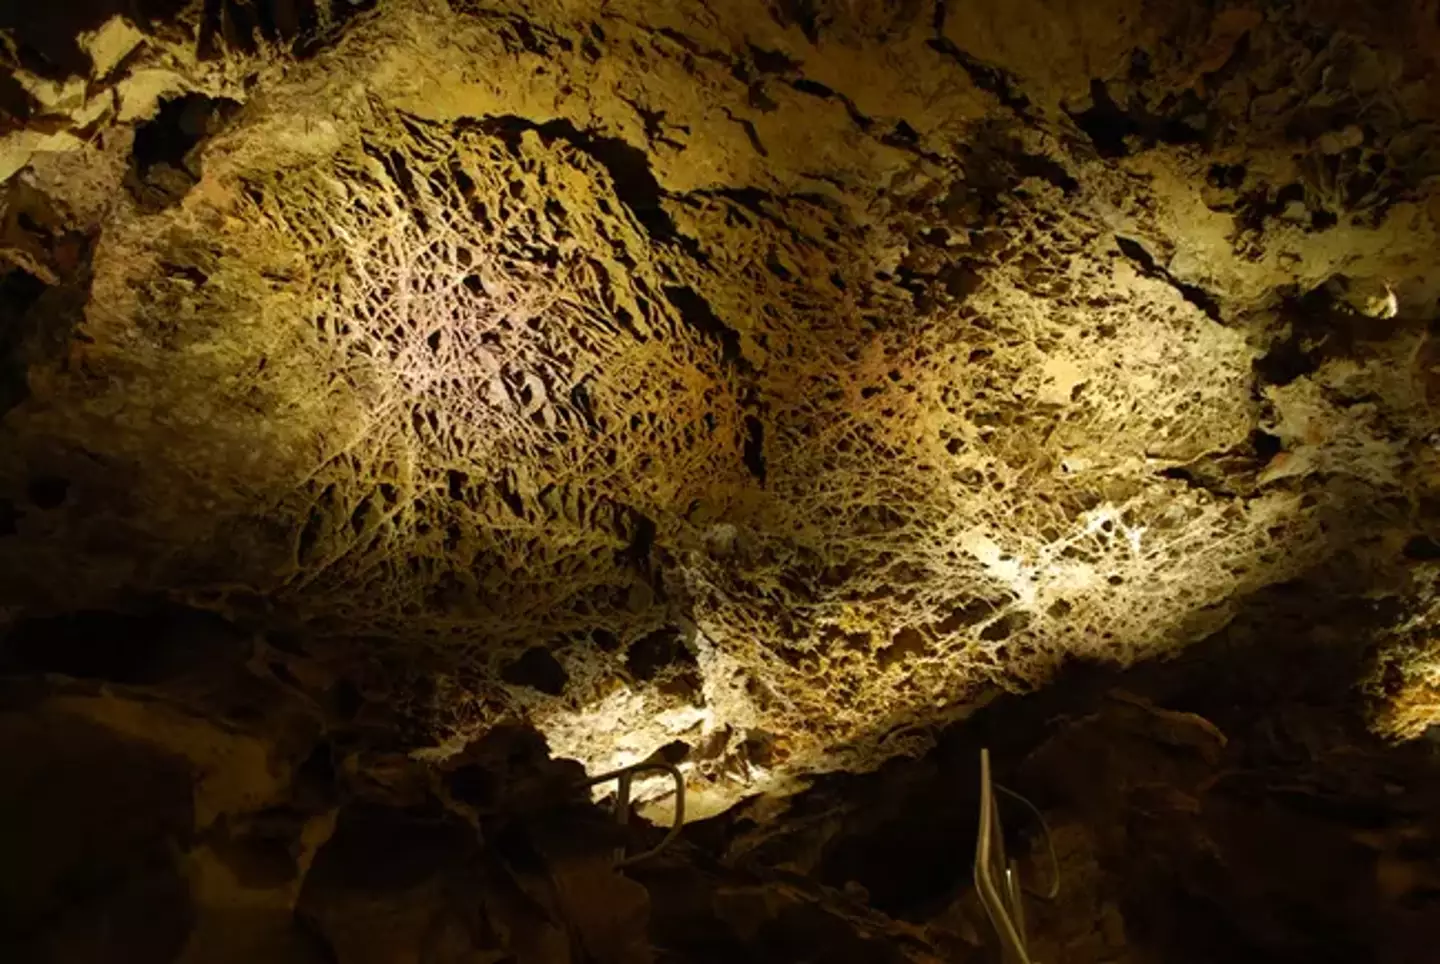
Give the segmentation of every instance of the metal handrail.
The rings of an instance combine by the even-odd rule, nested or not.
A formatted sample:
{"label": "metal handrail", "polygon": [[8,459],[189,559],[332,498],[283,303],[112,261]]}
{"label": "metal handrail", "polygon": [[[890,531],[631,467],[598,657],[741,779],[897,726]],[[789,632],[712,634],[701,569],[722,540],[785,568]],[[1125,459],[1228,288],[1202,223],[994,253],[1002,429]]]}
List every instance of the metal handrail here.
{"label": "metal handrail", "polygon": [[617,822],[623,827],[628,826],[630,811],[630,793],[634,774],[649,771],[662,771],[671,775],[675,785],[675,805],[674,818],[671,827],[659,844],[647,851],[631,856],[626,856],[623,842],[616,850],[614,867],[622,868],[656,855],[670,845],[679,834],[684,825],[685,780],[678,768],[670,763],[658,761],[648,761],[615,770],[587,779],[582,787],[587,789],[612,780],[618,781],[614,814]]}
{"label": "metal handrail", "polygon": [[1004,849],[1003,833],[996,803],[988,749],[981,749],[981,765],[980,816],[974,870],[974,877],[981,901],[1001,943],[1003,955],[1008,964],[1033,964],[1028,954],[1022,895],[1018,870],[1014,862],[1007,860]]}

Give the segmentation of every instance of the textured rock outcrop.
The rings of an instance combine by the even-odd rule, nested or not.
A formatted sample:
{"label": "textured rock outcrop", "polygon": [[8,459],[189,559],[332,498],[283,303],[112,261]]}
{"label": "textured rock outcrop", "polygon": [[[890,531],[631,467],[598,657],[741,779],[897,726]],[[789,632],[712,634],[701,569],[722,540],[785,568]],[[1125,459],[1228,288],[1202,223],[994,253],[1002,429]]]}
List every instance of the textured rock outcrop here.
{"label": "textured rock outcrop", "polygon": [[932,729],[1003,690],[1038,688],[1071,656],[1123,664],[1172,653],[1224,626],[1252,594],[1323,569],[1348,572],[1347,593],[1393,601],[1371,632],[1377,724],[1413,736],[1433,720],[1434,440],[1437,154],[1433,10],[1419,2],[1357,12],[1342,4],[1222,5],[1021,2],[456,3],[398,0],[355,11],[276,2],[252,25],[232,3],[145,24],[110,23],[83,39],[91,76],[77,79],[18,27],[4,140],[4,465],[0,469],[0,602],[16,619],[157,592],[302,641],[302,662],[437,761],[504,720],[529,719],[561,754],[599,770],[662,752],[683,761],[699,815],[826,770],[862,769],[927,747]]}

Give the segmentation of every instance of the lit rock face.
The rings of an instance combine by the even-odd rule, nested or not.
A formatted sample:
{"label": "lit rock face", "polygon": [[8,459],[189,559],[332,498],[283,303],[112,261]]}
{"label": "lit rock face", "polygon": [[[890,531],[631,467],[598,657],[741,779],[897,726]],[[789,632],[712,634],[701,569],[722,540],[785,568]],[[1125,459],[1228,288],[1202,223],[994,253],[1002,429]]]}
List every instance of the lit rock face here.
{"label": "lit rock face", "polygon": [[367,700],[396,709],[435,759],[502,720],[523,716],[594,771],[665,753],[683,760],[697,814],[825,769],[862,769],[927,746],[929,730],[1000,690],[1038,687],[1066,657],[1125,663],[1169,653],[1220,628],[1255,590],[1320,570],[1348,573],[1342,591],[1397,601],[1377,636],[1377,723],[1396,735],[1423,731],[1440,661],[1432,646],[1434,391],[1440,105],[1427,75],[1436,26],[1403,6],[1362,15],[1322,2],[1281,14],[1237,4],[1211,14],[1132,2],[541,3],[486,6],[414,0],[337,22],[298,58],[261,51],[196,61],[188,34],[108,28],[85,42],[98,68],[89,86],[16,73],[30,119],[6,127],[4,446],[0,515],[5,604],[16,615],[157,592],[295,633]]}

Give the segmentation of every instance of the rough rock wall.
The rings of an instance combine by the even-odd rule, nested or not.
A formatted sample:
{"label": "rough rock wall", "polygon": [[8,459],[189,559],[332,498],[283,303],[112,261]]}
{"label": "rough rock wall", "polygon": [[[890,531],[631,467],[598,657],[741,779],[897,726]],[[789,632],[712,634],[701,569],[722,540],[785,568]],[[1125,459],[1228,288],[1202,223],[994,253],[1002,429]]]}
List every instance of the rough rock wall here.
{"label": "rough rock wall", "polygon": [[1398,599],[1376,685],[1383,726],[1409,735],[1431,721],[1432,446],[1440,108],[1429,82],[1436,10],[1421,2],[1356,13],[1343,4],[950,3],[446,3],[399,0],[312,28],[323,41],[288,47],[201,19],[199,30],[107,28],[88,41],[90,79],[49,80],[18,44],[24,113],[5,132],[5,459],[0,509],[5,604],[16,617],[156,591],[300,635],[442,755],[502,719],[531,718],[559,752],[602,768],[665,751],[685,755],[700,813],[815,770],[862,767],[927,746],[930,729],[1002,689],[1041,686],[1067,656],[1125,663],[1170,652],[1223,626],[1250,593],[1348,559],[1356,590]]}

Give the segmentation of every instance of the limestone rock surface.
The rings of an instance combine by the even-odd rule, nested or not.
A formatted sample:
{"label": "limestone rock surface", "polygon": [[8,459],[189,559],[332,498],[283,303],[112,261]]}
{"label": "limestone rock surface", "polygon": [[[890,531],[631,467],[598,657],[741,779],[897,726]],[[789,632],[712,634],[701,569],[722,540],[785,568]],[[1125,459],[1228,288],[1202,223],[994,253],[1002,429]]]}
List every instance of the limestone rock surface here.
{"label": "limestone rock surface", "polygon": [[[1276,585],[1377,602],[1361,676],[1379,732],[1415,737],[1436,720],[1437,447],[1440,148],[1434,4],[1253,3],[835,0],[266,3],[115,10],[84,4],[80,33],[5,23],[10,69],[0,88],[0,612],[14,626],[145,597],[215,613],[264,637],[274,672],[368,732],[396,734],[385,752],[442,763],[498,725],[524,720],[593,773],[663,753],[686,772],[694,816],[927,749],[936,729],[1002,693],[1042,688],[1069,659],[1129,665],[1206,639]],[[662,784],[642,788],[664,818]]]}

